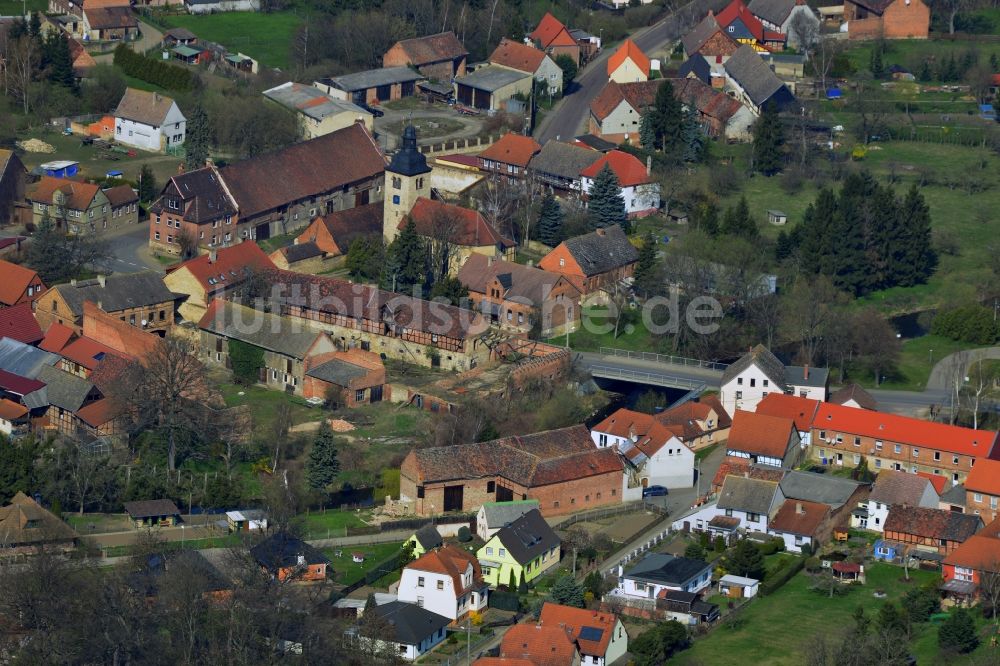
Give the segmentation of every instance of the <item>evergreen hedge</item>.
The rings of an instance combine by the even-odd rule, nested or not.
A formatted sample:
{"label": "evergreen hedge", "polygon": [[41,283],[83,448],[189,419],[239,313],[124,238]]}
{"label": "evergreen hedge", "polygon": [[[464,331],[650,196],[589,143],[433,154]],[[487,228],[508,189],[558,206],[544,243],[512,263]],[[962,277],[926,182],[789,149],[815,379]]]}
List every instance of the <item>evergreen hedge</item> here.
{"label": "evergreen hedge", "polygon": [[114,65],[120,68],[126,75],[134,77],[168,90],[185,91],[192,89],[194,76],[190,70],[143,55],[132,50],[123,43],[117,46],[114,52]]}
{"label": "evergreen hedge", "polygon": [[259,369],[264,366],[264,349],[235,339],[229,339],[228,347],[231,364],[235,380],[240,384],[249,385],[255,384],[259,377]]}

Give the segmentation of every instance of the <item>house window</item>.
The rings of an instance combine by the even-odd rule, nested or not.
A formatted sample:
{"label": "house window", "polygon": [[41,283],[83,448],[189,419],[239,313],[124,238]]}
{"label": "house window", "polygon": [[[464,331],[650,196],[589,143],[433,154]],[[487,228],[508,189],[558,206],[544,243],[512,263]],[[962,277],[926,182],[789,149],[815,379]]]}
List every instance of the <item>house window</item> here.
{"label": "house window", "polygon": [[895,445],[894,446],[894,453],[896,454],[900,454],[901,452],[901,445],[897,444]]}
{"label": "house window", "polygon": [[756,382],[755,378],[750,378],[750,387],[754,387],[756,386]]}
{"label": "house window", "polygon": [[769,380],[767,379],[763,379],[762,384],[764,388],[769,387]]}
{"label": "house window", "polygon": [[954,569],[955,575],[955,579],[969,582],[973,581],[974,574],[973,569],[969,568],[960,567],[956,566]]}
{"label": "house window", "polygon": [[360,402],[364,400],[364,396],[365,392],[364,389],[361,389],[356,391],[356,393],[355,398],[356,402]]}
{"label": "house window", "polygon": [[493,552],[493,547],[486,547],[486,555],[488,556],[492,556]]}
{"label": "house window", "polygon": [[994,496],[990,498],[990,508],[994,510],[998,509],[998,498]]}
{"label": "house window", "polygon": [[879,440],[875,442],[875,449],[878,450],[882,450],[883,444],[884,443],[880,440]]}
{"label": "house window", "polygon": [[737,385],[743,386],[743,379],[742,377],[738,377],[737,380]]}
{"label": "house window", "polygon": [[853,461],[855,464],[859,464],[861,459],[861,457],[859,454],[855,454],[853,457]]}
{"label": "house window", "polygon": [[436,582],[436,589],[439,590],[443,590],[444,588],[444,583],[441,579]]}
{"label": "house window", "polygon": [[933,454],[933,458],[936,462],[941,460],[941,455],[939,451],[935,451]]}
{"label": "house window", "polygon": [[607,435],[605,434],[600,434],[599,437],[599,446],[604,447],[606,447],[608,442],[607,441]]}
{"label": "house window", "polygon": [[875,467],[880,469],[882,464],[880,459],[876,458],[875,461]]}
{"label": "house window", "polygon": [[737,400],[741,400],[743,396],[743,392],[741,391],[736,391],[736,396],[735,396]]}
{"label": "house window", "polygon": [[759,514],[748,512],[747,515],[747,521],[752,523],[756,523],[759,522],[759,518],[760,518]]}
{"label": "house window", "polygon": [[506,550],[503,548],[499,548],[498,551],[498,556],[502,558],[506,557]]}
{"label": "house window", "polygon": [[919,456],[919,449],[915,448],[912,450],[912,454],[914,458],[918,458]]}
{"label": "house window", "polygon": [[417,606],[423,608],[424,606],[424,597],[418,595],[417,600]]}
{"label": "house window", "polygon": [[421,576],[422,577],[418,577],[417,586],[420,587],[424,587],[425,585],[425,578]]}
{"label": "house window", "polygon": [[953,456],[953,463],[954,465],[958,465],[959,463],[959,457],[957,456]]}
{"label": "house window", "polygon": [[860,437],[855,436],[854,439],[854,446],[856,447],[860,446],[861,442],[861,441]]}
{"label": "house window", "polygon": [[983,501],[983,497],[981,493],[974,493],[973,497],[975,502],[980,503]]}
{"label": "house window", "polygon": [[733,513],[733,510],[731,509],[726,509],[725,511],[725,515],[728,517],[732,517]]}
{"label": "house window", "polygon": [[422,500],[425,496],[425,491],[424,486],[420,485],[422,486],[417,486],[417,498]]}

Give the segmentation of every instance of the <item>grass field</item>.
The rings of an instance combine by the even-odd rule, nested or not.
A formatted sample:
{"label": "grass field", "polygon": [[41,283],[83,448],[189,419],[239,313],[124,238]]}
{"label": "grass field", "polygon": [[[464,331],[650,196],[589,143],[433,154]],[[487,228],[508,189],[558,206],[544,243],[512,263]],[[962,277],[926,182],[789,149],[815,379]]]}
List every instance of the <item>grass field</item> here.
{"label": "grass field", "polygon": [[[822,633],[834,642],[839,631],[852,626],[852,614],[860,605],[871,618],[883,602],[872,595],[876,589],[885,590],[888,601],[898,602],[909,588],[936,578],[934,574],[921,571],[911,571],[911,583],[902,582],[903,573],[900,568],[884,564],[874,564],[866,567],[867,585],[851,588],[846,595],[830,599],[809,589],[810,577],[802,571],[773,595],[755,600],[742,613],[742,624],[736,629],[721,625],[704,639],[696,641],[692,648],[676,656],[672,663],[692,665],[697,664],[760,664],[797,666],[806,662],[803,652],[814,636]],[[914,625],[913,651],[920,664],[944,663],[938,654],[935,628],[928,624]],[[949,663],[967,663],[965,659]]]}
{"label": "grass field", "polygon": [[[350,585],[361,579],[365,574],[376,566],[392,556],[400,550],[400,543],[386,543],[384,544],[375,544],[348,546],[335,549],[324,549],[324,553],[330,558],[334,574],[334,580],[345,585]],[[357,552],[364,554],[364,562],[359,564],[353,561],[352,554]],[[336,557],[336,551],[340,551],[341,555]]]}
{"label": "grass field", "polygon": [[304,22],[305,18],[292,12],[257,13],[227,12],[213,15],[166,15],[161,18],[172,27],[182,27],[192,30],[200,39],[220,43],[234,52],[240,52],[255,58],[264,66],[288,69],[291,46],[296,29]]}
{"label": "grass field", "polygon": [[[949,354],[969,348],[968,344],[934,335],[926,335],[921,337],[908,340],[903,343],[897,375],[886,380],[881,387],[887,389],[924,390],[933,365]],[[874,377],[859,375],[851,377],[861,384],[870,387],[874,385]]]}
{"label": "grass field", "polygon": [[322,539],[345,535],[345,528],[356,528],[367,526],[358,516],[356,512],[349,510],[328,510],[328,511],[299,516],[295,519],[295,524],[302,532],[305,538]]}
{"label": "grass field", "polygon": [[[162,550],[172,550],[189,549],[194,550],[216,548],[227,548],[240,545],[241,541],[240,535],[234,533],[224,536],[199,539],[190,539],[182,541],[165,541],[157,547]],[[105,557],[120,557],[130,555],[135,551],[135,546],[129,545],[107,547],[102,549]]]}
{"label": "grass field", "polygon": [[26,3],[21,0],[0,0],[0,16],[21,16],[26,12],[30,13],[34,11],[43,12],[47,11],[48,3],[46,0],[26,0]]}
{"label": "grass field", "polygon": [[242,386],[224,382],[219,387],[227,406],[250,405],[253,414],[255,434],[259,437],[270,437],[270,427],[274,422],[279,404],[286,403],[290,405],[292,423],[296,424],[319,420],[323,414],[319,408],[310,406],[302,399],[277,391],[270,390],[259,386]]}

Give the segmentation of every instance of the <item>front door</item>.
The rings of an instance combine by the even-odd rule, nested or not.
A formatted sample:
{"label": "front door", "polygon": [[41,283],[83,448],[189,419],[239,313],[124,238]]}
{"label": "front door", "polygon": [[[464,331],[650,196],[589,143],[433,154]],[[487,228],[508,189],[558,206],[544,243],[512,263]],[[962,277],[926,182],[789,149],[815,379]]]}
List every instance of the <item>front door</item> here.
{"label": "front door", "polygon": [[443,508],[445,512],[452,511],[461,511],[463,508],[463,497],[464,485],[457,485],[455,486],[446,486],[444,490],[444,506]]}
{"label": "front door", "polygon": [[836,463],[839,467],[843,465],[843,454],[838,452],[837,456]]}
{"label": "front door", "polygon": [[257,240],[265,240],[270,238],[270,223],[266,223],[255,226],[254,237]]}

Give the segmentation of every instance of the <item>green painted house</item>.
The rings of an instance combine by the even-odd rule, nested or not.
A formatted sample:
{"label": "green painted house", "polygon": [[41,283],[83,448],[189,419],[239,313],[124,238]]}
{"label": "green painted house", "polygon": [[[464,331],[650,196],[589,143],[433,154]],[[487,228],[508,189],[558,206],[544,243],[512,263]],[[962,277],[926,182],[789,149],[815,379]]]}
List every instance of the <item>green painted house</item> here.
{"label": "green painted house", "polygon": [[419,529],[404,542],[403,547],[411,546],[414,558],[419,557],[426,553],[439,547],[443,544],[443,538],[433,524],[429,524]]}
{"label": "green painted house", "polygon": [[509,584],[516,587],[521,581],[530,582],[558,563],[560,559],[560,539],[544,519],[538,509],[533,509],[499,530],[476,552],[481,566],[484,580],[493,587]]}

